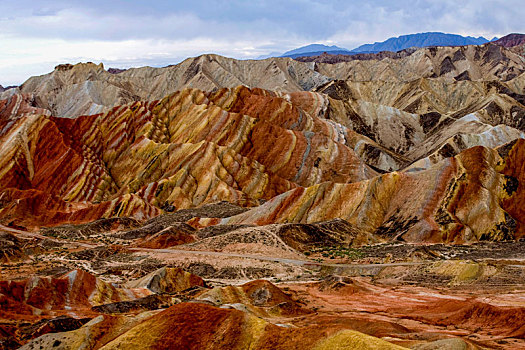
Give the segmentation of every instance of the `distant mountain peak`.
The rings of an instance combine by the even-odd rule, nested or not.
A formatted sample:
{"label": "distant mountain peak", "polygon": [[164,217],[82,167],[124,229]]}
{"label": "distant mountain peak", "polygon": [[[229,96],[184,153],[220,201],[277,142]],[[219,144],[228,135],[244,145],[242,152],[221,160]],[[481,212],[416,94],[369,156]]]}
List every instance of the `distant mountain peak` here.
{"label": "distant mountain peak", "polygon": [[348,49],[336,46],[337,45],[330,45],[332,46],[316,43],[307,45],[291,50],[285,52],[281,54],[277,53],[272,53],[268,56],[261,56],[257,58],[280,57],[289,57],[294,58],[302,56],[307,56],[324,53],[322,52],[337,53],[350,52]]}
{"label": "distant mountain peak", "polygon": [[445,46],[481,45],[490,41],[483,37],[462,36],[457,34],[450,34],[438,32],[427,32],[423,33],[411,34],[390,38],[382,42],[376,42],[373,44],[366,44],[352,50],[353,53],[363,52],[370,53],[374,53],[384,51],[390,51],[395,52],[412,47]]}
{"label": "distant mountain peak", "polygon": [[320,51],[327,51],[325,52],[334,51],[347,50],[347,49],[339,47],[335,45],[327,46],[329,45],[319,44],[310,44],[305,46],[304,46],[285,52],[282,56],[301,53],[307,52]]}
{"label": "distant mountain peak", "polygon": [[274,51],[267,54],[261,55],[255,58],[255,59],[260,60],[269,58],[273,57],[277,57],[281,56],[282,53]]}
{"label": "distant mountain peak", "polygon": [[365,44],[351,50],[334,45],[328,45],[316,43],[303,46],[286,52],[282,54],[275,52],[257,57],[257,59],[264,59],[272,57],[285,57],[296,58],[304,56],[317,56],[326,53],[330,54],[349,55],[360,53],[378,53],[384,51],[396,52],[411,48],[417,48],[435,46],[456,46],[479,45],[498,40],[496,36],[491,41],[481,36],[477,37],[437,32],[423,32],[425,33],[408,34],[390,38],[382,42],[376,42],[372,44]]}

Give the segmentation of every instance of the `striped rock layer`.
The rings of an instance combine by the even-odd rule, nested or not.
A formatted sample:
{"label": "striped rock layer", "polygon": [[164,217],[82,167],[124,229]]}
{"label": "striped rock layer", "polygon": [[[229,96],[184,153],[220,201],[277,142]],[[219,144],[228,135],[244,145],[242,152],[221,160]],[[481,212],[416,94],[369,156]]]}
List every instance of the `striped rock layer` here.
{"label": "striped rock layer", "polygon": [[371,233],[385,240],[397,239],[412,242],[459,242],[483,240],[504,240],[522,237],[525,233],[523,203],[524,189],[523,155],[525,150],[525,140],[520,139],[495,150],[479,146],[471,148],[454,157],[446,159],[424,170],[388,173],[368,180],[350,184],[327,182],[309,187],[301,187],[285,193],[258,207],[241,214],[225,219],[203,219],[194,221],[193,225],[228,224],[250,224],[263,225],[271,223],[310,223],[335,218],[345,219],[360,231]]}
{"label": "striped rock layer", "polygon": [[354,145],[354,150],[366,162],[384,171],[400,170],[409,167],[427,167],[445,158],[453,156],[470,147],[479,146],[494,148],[518,138],[524,138],[525,95],[523,88],[524,77],[519,77],[508,82],[457,81],[452,83],[437,79],[420,79],[408,82],[374,81],[365,82],[345,81],[333,81],[315,90],[329,96],[329,102],[326,117],[368,138],[368,142],[360,141]]}
{"label": "striped rock layer", "polygon": [[[68,119],[35,114],[4,113],[0,144],[4,153],[0,174],[0,219],[4,225],[35,226],[85,222],[101,218],[124,216],[146,219],[171,211],[223,201],[255,209],[231,218],[192,220],[196,228],[218,223],[238,224],[307,223],[343,218],[372,241],[398,239],[419,242],[460,242],[484,239],[501,240],[522,237],[524,217],[520,205],[522,176],[518,169],[523,145],[520,117],[523,107],[520,97],[501,85],[467,82],[454,84],[457,93],[443,94],[441,113],[417,114],[399,104],[397,109],[380,105],[364,92],[364,86],[332,81],[319,92],[277,93],[243,86],[206,93],[195,89],[181,90],[158,101],[138,102],[113,108],[107,113]],[[448,88],[421,82],[414,91],[426,91],[422,96],[437,95]],[[477,90],[485,99],[469,105],[456,94]],[[391,101],[401,101],[407,88],[403,84]],[[493,113],[497,101],[501,114]]]}
{"label": "striped rock layer", "polygon": [[[196,227],[220,223],[242,224],[307,223],[343,218],[362,233],[359,237],[432,242],[460,242],[484,239],[501,240],[521,237],[523,233],[519,163],[525,127],[525,79],[523,74],[498,81],[421,78],[415,80],[391,79],[367,81],[345,77],[318,85],[313,92],[275,92],[242,86],[205,91],[185,88],[160,100],[135,102],[114,107],[107,112],[72,119],[51,117],[45,109],[39,109],[40,98],[11,93],[11,97],[1,102],[0,223],[27,227],[86,222],[101,218],[130,216],[143,221],[167,212],[223,201],[255,209],[231,218],[192,220]],[[56,74],[68,76],[79,84],[84,78],[81,65],[58,69]],[[433,59],[452,53],[460,63],[463,59],[458,48],[439,49]],[[477,61],[476,52],[464,51],[467,61]],[[501,64],[516,63],[513,56]],[[499,150],[511,148],[510,154]]]}
{"label": "striped rock layer", "polygon": [[25,345],[20,349],[49,348],[58,340],[63,348],[68,349],[82,348],[91,349],[262,349],[315,349],[319,350],[332,349],[361,349],[365,350],[394,349],[406,349],[381,339],[348,329],[343,326],[322,326],[316,325],[304,327],[288,328],[275,325],[261,318],[238,310],[219,308],[199,303],[182,303],[149,317],[140,315],[132,320],[122,320],[123,317],[105,315],[99,317],[77,330],[61,334],[48,334]]}
{"label": "striped rock layer", "polygon": [[0,215],[3,223],[27,226],[56,224],[64,222],[85,222],[104,217],[127,216],[143,219],[154,217],[164,212],[225,200],[243,206],[253,206],[299,186],[309,186],[326,181],[341,183],[360,181],[375,176],[376,172],[364,163],[348,145],[347,137],[351,131],[321,116],[326,110],[326,99],[320,94],[305,92],[283,96],[263,90],[239,87],[234,89],[222,89],[212,93],[189,89],[174,93],[159,101],[138,102],[114,108],[107,113],[70,119],[35,114],[13,117],[8,115],[2,119],[6,125],[0,135],[2,154],[0,170]]}
{"label": "striped rock layer", "polygon": [[[95,314],[90,307],[112,303],[133,300],[148,296],[161,291],[156,289],[157,285],[147,285],[137,282],[131,287],[125,287],[106,282],[83,270],[73,270],[59,277],[40,277],[34,276],[24,280],[14,281],[0,281],[0,303],[2,307],[0,314],[1,319],[38,319],[44,317],[63,315],[75,317],[84,316],[91,316]],[[165,268],[157,272],[157,283],[163,286],[162,292],[171,293],[181,291],[194,286],[201,286],[205,283],[201,278],[176,268]]]}

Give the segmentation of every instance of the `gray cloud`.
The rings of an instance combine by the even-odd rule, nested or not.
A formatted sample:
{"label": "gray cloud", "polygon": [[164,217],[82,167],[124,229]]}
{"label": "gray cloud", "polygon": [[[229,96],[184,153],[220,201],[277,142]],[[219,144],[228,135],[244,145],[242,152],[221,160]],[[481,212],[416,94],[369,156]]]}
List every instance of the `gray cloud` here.
{"label": "gray cloud", "polygon": [[325,40],[336,33],[355,29],[359,31],[356,36],[370,37],[369,33],[377,33],[377,40],[386,39],[393,27],[404,34],[416,31],[443,30],[449,32],[472,30],[479,33],[519,31],[523,29],[522,19],[525,11],[520,0],[497,1],[467,0],[460,3],[453,1],[406,0],[356,1],[275,0],[255,1],[225,0],[164,1],[145,2],[141,0],[91,1],[70,0],[72,1],[49,0],[39,1],[37,6],[26,0],[16,1],[8,0],[0,4],[0,13],[10,14],[9,26],[3,28],[12,35],[77,39],[119,40],[143,38],[169,39],[175,37],[223,36],[230,37],[264,36],[273,39],[288,35],[309,40]]}

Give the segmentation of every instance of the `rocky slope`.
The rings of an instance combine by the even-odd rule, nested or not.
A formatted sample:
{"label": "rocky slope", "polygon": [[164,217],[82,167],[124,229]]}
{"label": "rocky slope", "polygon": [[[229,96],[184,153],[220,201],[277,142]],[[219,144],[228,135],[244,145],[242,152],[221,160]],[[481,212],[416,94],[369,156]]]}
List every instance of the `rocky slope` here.
{"label": "rocky slope", "polygon": [[[239,286],[197,291],[191,303],[171,302],[177,304],[165,310],[155,310],[155,302],[142,303],[153,310],[134,314],[114,312],[110,314],[106,310],[111,304],[105,304],[88,311],[84,311],[66,306],[66,310],[89,317],[99,314],[86,324],[86,317],[77,325],[74,318],[62,317],[62,324],[40,322],[38,330],[41,336],[21,347],[21,349],[48,348],[57,347],[64,349],[84,348],[89,349],[135,348],[142,349],[182,348],[215,349],[219,348],[238,349],[252,348],[257,349],[291,349],[301,344],[301,348],[316,349],[331,349],[335,346],[365,349],[404,349],[402,347],[363,333],[349,329],[345,325],[324,327],[319,325],[296,327],[292,328],[272,323],[277,321],[277,317],[291,317],[309,314],[313,312],[303,307],[288,294],[267,281],[255,281]],[[52,292],[54,287],[48,286],[40,292]],[[136,301],[147,299],[134,297]],[[162,294],[151,295],[160,298]],[[231,289],[237,290],[234,295]],[[60,332],[49,332],[54,329]],[[172,293],[177,290],[168,290]]]}
{"label": "rocky slope", "polygon": [[479,81],[484,80],[511,80],[524,72],[523,67],[524,63],[522,55],[497,45],[489,43],[481,46],[433,47],[415,50],[409,56],[400,55],[399,59],[352,60],[333,64],[326,64],[318,63],[316,71],[324,75],[336,79],[355,81],[410,81],[422,78],[436,78],[440,77],[449,82],[462,79]]}
{"label": "rocky slope", "polygon": [[374,162],[369,157],[367,161],[385,171],[398,170],[416,162],[420,165],[425,164],[432,164],[446,157],[450,157],[470,147],[481,145],[493,148],[509,141],[523,136],[522,116],[524,112],[522,82],[524,77],[520,76],[507,83],[462,81],[451,83],[433,79],[420,79],[409,82],[355,82],[333,81],[317,89],[331,98],[328,110],[328,117],[369,138],[390,151],[391,160],[387,161],[379,152],[373,152],[378,159]]}
{"label": "rocky slope", "polygon": [[[384,239],[402,239],[415,242],[497,240],[522,237],[521,214],[511,215],[521,197],[516,187],[521,175],[502,172],[502,164],[519,161],[507,157],[521,153],[521,141],[505,147],[516,151],[500,155],[493,149],[523,136],[521,95],[511,90],[514,84],[475,82],[470,81],[447,84],[441,81],[421,80],[417,83],[387,83],[375,95],[369,83],[331,81],[313,92],[276,93],[264,90],[241,87],[207,93],[194,89],[186,89],[170,95],[159,101],[138,102],[114,108],[105,114],[85,116],[74,119],[49,117],[16,94],[5,102],[7,107],[19,105],[16,114],[6,107],[3,114],[4,133],[0,139],[5,155],[1,177],[3,205],[0,214],[3,224],[29,227],[74,222],[78,223],[115,216],[132,216],[141,221],[163,213],[220,201],[251,207],[269,202],[248,212],[221,222],[238,224],[309,223],[343,217],[360,231]],[[195,221],[193,225],[208,226],[218,220]],[[474,217],[470,208],[478,206],[481,210]]]}
{"label": "rocky slope", "polygon": [[39,106],[47,109],[57,116],[74,116],[104,112],[114,106],[140,100],[155,100],[188,86],[206,91],[219,88],[243,85],[277,91],[289,92],[313,89],[333,79],[357,81],[387,81],[406,82],[421,78],[434,78],[441,77],[448,82],[459,80],[472,80],[479,81],[498,80],[509,81],[525,71],[523,53],[490,43],[478,46],[442,47],[403,51],[395,54],[382,53],[375,55],[338,56],[342,60],[332,58],[328,60],[314,57],[306,58],[301,62],[287,58],[271,58],[264,60],[250,60],[242,61],[214,55],[205,55],[188,59],[179,64],[162,68],[143,67],[122,71],[116,70],[106,71],[103,66],[91,63],[58,65],[50,74],[31,78],[18,88],[9,90],[0,95],[0,99],[4,99],[6,93],[13,94],[16,90],[28,94],[36,94],[39,98]]}
{"label": "rocky slope", "polygon": [[507,35],[493,42],[496,44],[505,47],[510,47],[523,46],[525,43],[525,34],[513,33],[508,35]]}
{"label": "rocky slope", "polygon": [[[517,156],[525,150],[525,143],[521,140],[504,147],[500,152],[504,153],[502,158],[497,151],[481,147],[470,148],[453,158],[449,158],[423,171],[397,172],[386,174],[373,179],[353,184],[324,183],[306,188],[301,187],[279,196],[259,207],[233,217],[217,221],[223,224],[254,224],[261,225],[278,222],[310,223],[335,218],[344,218],[360,231],[372,233],[386,238],[414,242],[443,242],[481,240],[486,239],[503,240],[514,239],[523,236],[522,216],[509,214],[515,212],[522,202],[520,185],[522,177],[519,170],[514,168]],[[211,219],[203,219],[199,225],[218,222]],[[507,163],[514,170],[507,169]]]}
{"label": "rocky slope", "polygon": [[[206,94],[199,90],[187,89],[168,96],[160,101],[140,102],[114,108],[105,114],[68,119],[35,114],[1,119],[6,126],[0,140],[4,154],[1,175],[2,199],[6,204],[0,210],[4,224],[29,225],[57,224],[63,222],[84,222],[102,217],[133,216],[139,219],[151,218],[165,211],[188,208],[223,200],[245,206],[252,206],[298,186],[309,186],[323,181],[354,182],[372,177],[377,173],[364,163],[346,142],[346,133],[353,134],[337,124],[318,116],[323,113],[324,96],[303,92],[286,97],[262,90],[239,87]],[[364,138],[355,134],[354,139]]]}
{"label": "rocky slope", "polygon": [[288,58],[275,58],[259,61],[242,61],[214,55],[205,55],[188,59],[177,65],[160,68],[145,67],[129,69],[114,75],[105,70],[102,64],[87,63],[74,65],[58,65],[52,73],[37,77],[32,77],[18,88],[23,93],[33,93],[41,98],[40,105],[58,116],[76,116],[84,114],[93,114],[103,112],[114,106],[140,100],[153,100],[160,99],[173,92],[188,87],[193,87],[208,91],[218,88],[243,85],[287,92],[308,90],[330,80],[313,70],[311,66],[303,64]]}
{"label": "rocky slope", "polygon": [[[520,288],[525,270],[517,261],[484,260],[485,254],[498,259],[520,256],[525,248],[523,243],[498,244],[495,256],[488,245],[466,247],[386,245],[355,252],[361,254],[356,263],[331,264],[321,258],[286,273],[277,273],[268,278],[278,282],[277,275],[287,280],[276,284],[264,280],[245,281],[247,275],[237,274],[239,270],[254,266],[254,256],[236,261],[236,268],[223,268],[221,279],[212,278],[206,281],[179,268],[164,267],[189,261],[188,269],[205,274],[233,256],[224,255],[217,259],[210,253],[198,264],[198,255],[182,246],[170,254],[160,249],[138,251],[118,239],[125,230],[103,235],[112,245],[102,244],[92,237],[97,225],[90,225],[91,234],[83,237],[82,242],[42,236],[38,253],[27,245],[23,250],[34,258],[14,264],[3,264],[0,285],[0,347],[29,349],[52,348],[72,349],[131,348],[155,349],[176,347],[193,349],[228,348],[295,349],[394,349],[461,348],[476,349],[495,348],[514,349],[523,347],[524,292]],[[332,223],[320,228],[326,232],[341,232],[341,223]],[[288,225],[287,230],[308,231],[308,225],[296,226]],[[292,260],[283,259],[279,264],[281,269],[290,269]],[[379,263],[392,258],[407,263],[400,265]],[[371,265],[361,264],[373,256],[376,263]],[[34,276],[25,279],[15,278],[28,272]],[[71,226],[61,233],[74,232],[75,227]],[[78,227],[87,233],[88,226]]]}

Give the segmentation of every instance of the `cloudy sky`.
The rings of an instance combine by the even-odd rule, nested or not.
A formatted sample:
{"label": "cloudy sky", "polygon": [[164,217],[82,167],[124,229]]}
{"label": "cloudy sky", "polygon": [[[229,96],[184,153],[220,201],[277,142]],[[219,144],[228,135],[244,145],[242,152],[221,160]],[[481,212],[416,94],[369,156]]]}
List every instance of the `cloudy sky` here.
{"label": "cloudy sky", "polygon": [[311,43],[334,44],[351,49],[361,44],[385,40],[390,37],[419,32],[437,31],[490,38],[514,32],[525,33],[525,7],[522,0],[439,0],[371,0],[367,1],[357,0],[217,0],[213,1],[199,0],[172,1],[168,0],[89,0],[0,0],[0,85],[22,84],[29,76],[43,74],[52,70],[56,64],[86,61],[103,62],[105,67],[160,66],[177,63],[188,57],[211,52],[237,58],[252,58],[275,51],[282,52]]}

